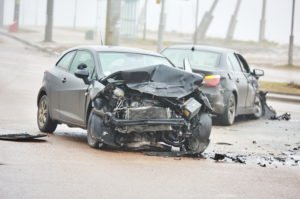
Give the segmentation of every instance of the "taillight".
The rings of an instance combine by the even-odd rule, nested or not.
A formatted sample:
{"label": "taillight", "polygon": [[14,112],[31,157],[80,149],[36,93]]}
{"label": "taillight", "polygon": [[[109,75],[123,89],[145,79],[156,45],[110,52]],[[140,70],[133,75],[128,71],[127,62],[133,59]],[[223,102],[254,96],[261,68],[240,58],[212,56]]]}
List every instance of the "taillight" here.
{"label": "taillight", "polygon": [[209,87],[213,87],[217,86],[220,82],[221,77],[219,76],[221,75],[208,75],[206,76],[205,77],[203,83],[204,85]]}

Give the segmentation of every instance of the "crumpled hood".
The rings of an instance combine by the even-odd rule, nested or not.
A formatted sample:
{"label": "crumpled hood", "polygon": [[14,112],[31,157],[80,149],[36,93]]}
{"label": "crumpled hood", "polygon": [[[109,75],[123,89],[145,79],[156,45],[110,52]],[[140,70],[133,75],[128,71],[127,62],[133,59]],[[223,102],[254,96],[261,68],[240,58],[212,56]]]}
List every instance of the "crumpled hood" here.
{"label": "crumpled hood", "polygon": [[193,73],[186,72],[178,69],[163,65],[156,65],[147,67],[139,68],[132,70],[120,71],[110,75],[105,79],[111,78],[123,80],[124,82],[130,89],[149,94],[161,97],[169,97],[180,98],[190,94],[197,88],[200,87],[203,80],[203,76]]}

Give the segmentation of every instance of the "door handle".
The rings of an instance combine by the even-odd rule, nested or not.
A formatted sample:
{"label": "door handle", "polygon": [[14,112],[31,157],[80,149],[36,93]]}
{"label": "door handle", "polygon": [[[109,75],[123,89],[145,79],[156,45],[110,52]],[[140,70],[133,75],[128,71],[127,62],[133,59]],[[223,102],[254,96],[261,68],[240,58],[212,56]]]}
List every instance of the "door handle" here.
{"label": "door handle", "polygon": [[65,76],[64,79],[63,77],[61,81],[63,82],[61,83],[65,83],[67,80]]}
{"label": "door handle", "polygon": [[238,84],[240,82],[239,78],[237,78],[236,81]]}

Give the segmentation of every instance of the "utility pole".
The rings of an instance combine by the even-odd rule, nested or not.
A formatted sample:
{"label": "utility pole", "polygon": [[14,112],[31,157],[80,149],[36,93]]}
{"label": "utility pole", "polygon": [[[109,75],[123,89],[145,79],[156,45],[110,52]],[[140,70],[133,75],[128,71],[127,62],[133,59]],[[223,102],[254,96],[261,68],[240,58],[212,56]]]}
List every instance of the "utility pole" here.
{"label": "utility pole", "polygon": [[231,41],[233,38],[234,33],[237,22],[237,17],[239,10],[241,2],[241,0],[237,0],[237,3],[233,14],[231,18],[227,33],[226,38],[227,41]]}
{"label": "utility pole", "polygon": [[161,0],[161,5],[160,20],[159,24],[158,37],[157,48],[157,52],[160,52],[162,48],[163,44],[162,46],[163,39],[163,35],[165,27],[165,1],[167,0]]}
{"label": "utility pole", "polygon": [[288,59],[288,65],[291,66],[293,65],[293,49],[294,37],[293,33],[294,29],[294,21],[295,5],[295,0],[293,0],[292,7],[292,13],[291,26],[291,30],[289,42],[289,46]]}
{"label": "utility pole", "polygon": [[13,17],[15,24],[16,22],[16,26],[18,30],[19,25],[19,21],[20,9],[20,0],[15,0],[14,9],[14,19]]}
{"label": "utility pole", "polygon": [[259,38],[259,42],[261,42],[265,40],[265,25],[266,21],[265,18],[266,8],[266,4],[267,0],[263,0],[262,11],[260,23],[260,27]]}
{"label": "utility pole", "polygon": [[117,45],[119,44],[120,26],[120,19],[121,5],[121,1],[119,0],[107,0],[106,24],[105,45]]}
{"label": "utility pole", "polygon": [[212,15],[215,8],[218,2],[218,0],[214,0],[214,1],[209,11],[205,13],[201,21],[197,32],[198,32],[198,36],[202,41],[205,38],[207,31],[213,19],[213,15]]}
{"label": "utility pole", "polygon": [[147,10],[148,0],[145,0],[144,9],[144,15],[143,19],[144,17],[143,30],[143,40],[146,40],[147,26]]}
{"label": "utility pole", "polygon": [[47,14],[45,30],[45,36],[44,41],[47,42],[52,42],[52,37],[53,21],[53,14],[54,4],[54,0],[47,0]]}
{"label": "utility pole", "polygon": [[0,0],[0,27],[3,27],[4,23],[4,0]]}
{"label": "utility pole", "polygon": [[195,22],[195,27],[194,34],[193,43],[196,44],[197,44],[197,36],[198,30],[197,32],[198,28],[198,23],[199,9],[199,0],[196,0],[196,7]]}
{"label": "utility pole", "polygon": [[75,0],[74,5],[74,10],[73,25],[73,29],[76,29],[77,13],[77,8],[78,0]]}

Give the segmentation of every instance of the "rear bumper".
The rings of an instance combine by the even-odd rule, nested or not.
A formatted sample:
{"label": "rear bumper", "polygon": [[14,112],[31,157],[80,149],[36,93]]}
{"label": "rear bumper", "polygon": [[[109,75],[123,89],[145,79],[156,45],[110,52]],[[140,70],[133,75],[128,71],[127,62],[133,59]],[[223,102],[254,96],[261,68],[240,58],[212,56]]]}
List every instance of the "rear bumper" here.
{"label": "rear bumper", "polygon": [[207,88],[203,87],[202,89],[201,87],[202,92],[206,95],[208,99],[211,104],[213,110],[213,114],[223,114],[225,110],[225,92],[223,89],[217,88]]}

